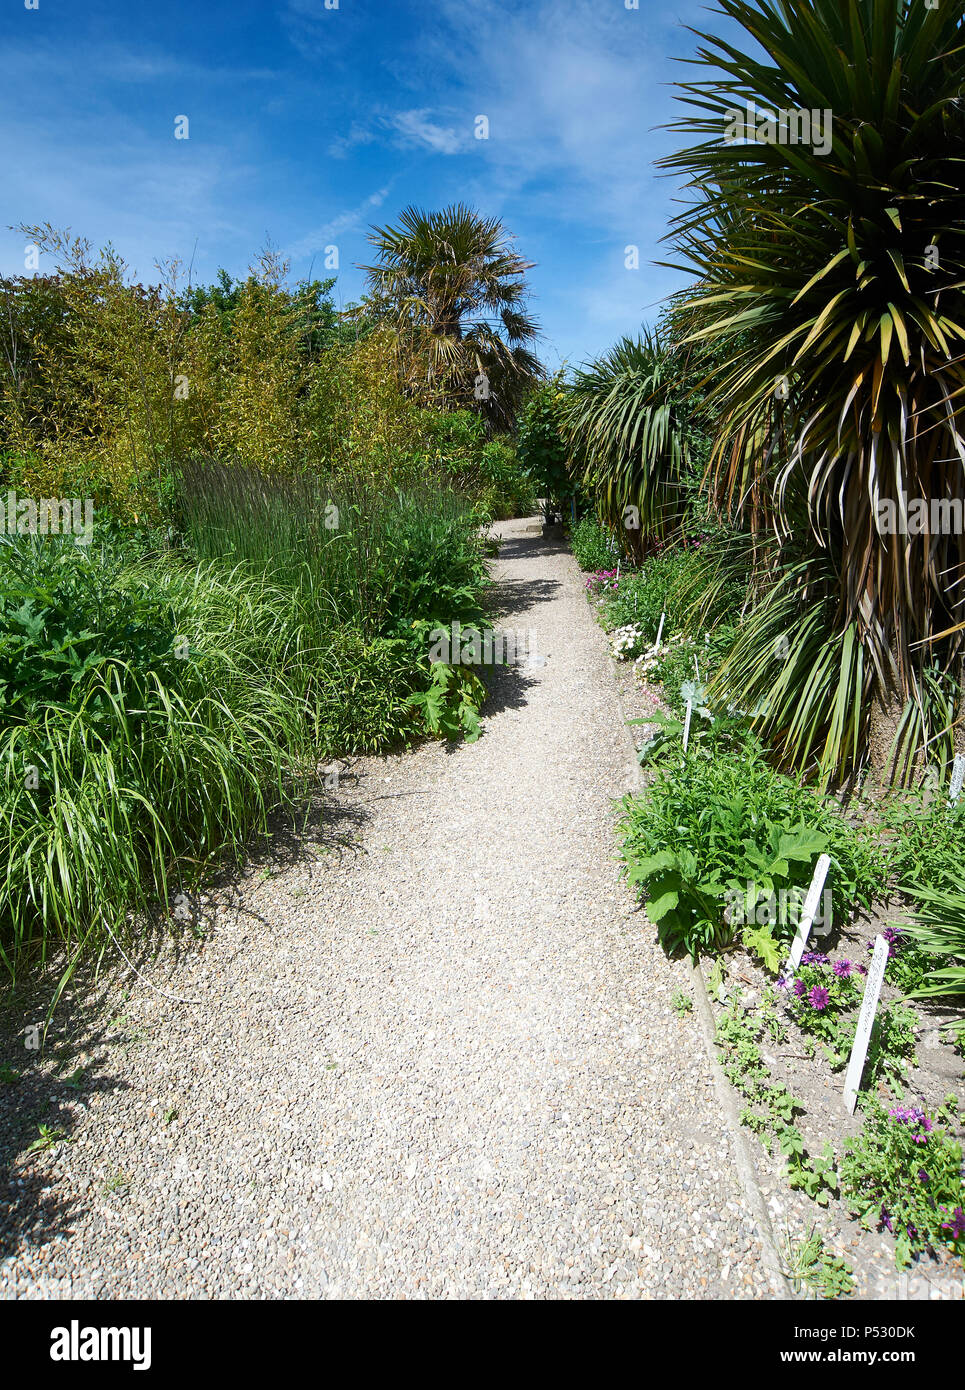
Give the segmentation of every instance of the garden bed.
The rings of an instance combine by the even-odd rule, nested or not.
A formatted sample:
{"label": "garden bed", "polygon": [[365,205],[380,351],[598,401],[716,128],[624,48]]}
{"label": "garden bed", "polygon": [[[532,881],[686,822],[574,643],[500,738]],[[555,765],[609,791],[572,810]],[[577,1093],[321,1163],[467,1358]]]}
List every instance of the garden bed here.
{"label": "garden bed", "polygon": [[[956,823],[944,802],[885,805],[857,800],[845,811],[840,802],[768,768],[757,746],[705,708],[704,672],[685,669],[695,653],[715,647],[713,628],[702,643],[675,612],[654,654],[661,605],[648,590],[645,571],[632,571],[629,585],[613,571],[587,578],[588,597],[610,635],[615,677],[650,791],[625,801],[622,825],[626,865],[666,947],[698,950],[712,1003],[719,1059],[737,1100],[757,1176],[793,1288],[803,1296],[948,1298],[965,1296],[962,1144],[965,1126],[957,1107],[964,1077],[960,998],[907,999],[937,964],[900,926],[909,919],[910,900],[885,886],[896,879],[933,885],[954,866]],[[767,891],[753,890],[747,928],[731,923],[724,890],[757,864],[776,910],[780,891],[803,896],[818,852],[831,852],[831,915],[816,922],[797,976],[782,980],[794,926],[770,926]],[[844,1078],[874,940],[881,933],[889,943],[889,957],[857,1110],[851,1116],[843,1101]],[[687,698],[693,705],[690,755],[682,755],[680,716]],[[627,623],[630,603],[643,620]],[[694,860],[688,878],[680,853]]]}

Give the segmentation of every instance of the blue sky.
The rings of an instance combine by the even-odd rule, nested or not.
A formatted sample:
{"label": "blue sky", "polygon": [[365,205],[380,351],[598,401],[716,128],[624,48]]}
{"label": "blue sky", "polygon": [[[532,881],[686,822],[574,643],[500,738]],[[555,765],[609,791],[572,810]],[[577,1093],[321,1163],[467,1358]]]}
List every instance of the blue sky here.
{"label": "blue sky", "polygon": [[[673,147],[675,136],[658,128],[676,114],[671,85],[687,71],[671,57],[693,54],[696,40],[682,26],[722,29],[697,0],[641,0],[637,11],[620,0],[338,0],[337,10],[318,0],[39,0],[36,11],[7,0],[0,14],[0,116],[5,137],[0,271],[24,273],[24,239],[6,225],[49,221],[101,245],[110,240],[142,281],[158,280],[154,261],[173,256],[192,262],[194,281],[212,280],[219,266],[243,275],[267,237],[291,260],[293,276],[324,275],[324,247],[338,247],[337,297],[346,304],[362,291],[368,224],[391,222],[408,203],[432,208],[461,199],[503,220],[530,261],[531,309],[544,327],[540,353],[549,367],[586,360],[655,316],[655,304],[684,279],[651,263],[670,254],[659,242],[673,208],[674,182],[654,172],[652,159]],[[188,116],[189,139],[175,140],[175,117]],[[640,269],[625,268],[624,251],[639,246]],[[479,115],[489,118],[489,139],[475,138]]]}

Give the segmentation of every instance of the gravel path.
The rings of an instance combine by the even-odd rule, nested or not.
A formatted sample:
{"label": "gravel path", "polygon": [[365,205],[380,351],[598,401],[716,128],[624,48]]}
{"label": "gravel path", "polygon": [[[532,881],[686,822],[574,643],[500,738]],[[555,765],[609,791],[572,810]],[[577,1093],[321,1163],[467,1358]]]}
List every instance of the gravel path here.
{"label": "gravel path", "polygon": [[[689,968],[668,964],[618,875],[611,799],[631,787],[634,769],[603,635],[590,614],[574,558],[520,521],[506,523],[498,569],[506,628],[535,630],[545,666],[497,671],[483,736],[475,745],[430,745],[396,758],[368,760],[343,777],[321,830],[273,847],[273,878],[252,870],[218,899],[205,943],[147,967],[153,982],[197,1002],[176,1006],[135,980],[114,1027],[72,1021],[71,1060],[37,1066],[18,1086],[0,1086],[0,1140],[9,1146],[29,1096],[74,1138],[47,1153],[16,1158],[0,1247],[0,1290],[5,1296],[146,1297],[771,1297],[782,1289],[769,1281],[760,1235],[744,1198],[695,1013],[677,1018],[670,995],[691,988]],[[80,1064],[88,1070],[76,1093],[61,1079]]]}

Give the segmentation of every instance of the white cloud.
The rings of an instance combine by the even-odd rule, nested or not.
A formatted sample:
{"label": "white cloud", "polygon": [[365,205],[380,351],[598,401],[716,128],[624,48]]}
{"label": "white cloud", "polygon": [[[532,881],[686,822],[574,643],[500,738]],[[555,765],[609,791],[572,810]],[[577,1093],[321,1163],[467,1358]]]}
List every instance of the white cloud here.
{"label": "white cloud", "polygon": [[451,126],[443,126],[432,120],[427,108],[397,113],[389,118],[388,123],[396,131],[404,147],[421,147],[436,153],[452,155],[464,149],[468,143],[467,134]]}
{"label": "white cloud", "polygon": [[329,245],[336,244],[339,237],[360,228],[370,213],[382,205],[390,190],[391,184],[376,191],[357,206],[340,214],[310,231],[284,250],[285,257],[295,262],[323,249]]}

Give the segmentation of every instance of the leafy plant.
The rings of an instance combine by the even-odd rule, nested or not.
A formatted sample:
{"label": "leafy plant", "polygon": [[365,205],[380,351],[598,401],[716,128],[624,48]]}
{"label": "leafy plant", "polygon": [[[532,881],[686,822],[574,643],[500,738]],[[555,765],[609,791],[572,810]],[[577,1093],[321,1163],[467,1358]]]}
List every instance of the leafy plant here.
{"label": "leafy plant", "polygon": [[690,996],[684,991],[678,988],[672,993],[670,1002],[671,1006],[678,1017],[682,1018],[692,1011],[693,1007],[693,1002]]}
{"label": "leafy plant", "polygon": [[800,1292],[805,1287],[824,1299],[846,1298],[855,1291],[853,1271],[844,1259],[829,1249],[819,1231],[813,1226],[806,1236],[795,1242],[787,1241],[785,1255],[794,1292]]}
{"label": "leafy plant", "polygon": [[841,1168],[841,1187],[853,1214],[868,1228],[887,1229],[895,1238],[896,1264],[909,1265],[912,1255],[944,1246],[960,1253],[965,1249],[965,1196],[962,1179],[962,1147],[950,1131],[957,1118],[957,1101],[952,1095],[932,1115],[919,1106],[897,1106],[887,1110],[871,1097],[861,1099],[865,1123],[861,1134],[846,1141]]}
{"label": "leafy plant", "polygon": [[592,515],[586,515],[577,522],[572,531],[571,542],[574,554],[581,569],[588,571],[601,571],[612,565],[619,554],[619,550],[613,539],[611,532]]}
{"label": "leafy plant", "polygon": [[681,511],[680,479],[689,462],[686,414],[678,384],[678,368],[668,347],[657,334],[647,332],[635,339],[624,337],[606,354],[577,372],[567,399],[569,439],[584,486],[594,493],[602,513],[618,535],[625,536],[627,548],[639,551],[645,544],[662,539],[676,527]]}
{"label": "leafy plant", "polygon": [[911,992],[913,997],[950,997],[959,1001],[965,996],[965,880],[959,872],[946,878],[949,887],[938,889],[909,886],[906,890],[917,904],[914,921],[902,929],[931,961],[931,967],[920,985]]}
{"label": "leafy plant", "polygon": [[[658,766],[645,793],[624,798],[620,828],[623,835],[622,855],[628,880],[648,895],[648,912],[667,950],[684,949],[694,955],[726,945],[738,932],[724,917],[725,894],[766,893],[808,886],[814,856],[828,851],[834,866],[833,889],[840,903],[867,902],[874,880],[874,856],[829,801],[770,768],[749,746],[740,754],[725,754],[711,762],[702,756],[687,757],[678,767]],[[791,938],[793,923],[776,923],[776,935]]]}

